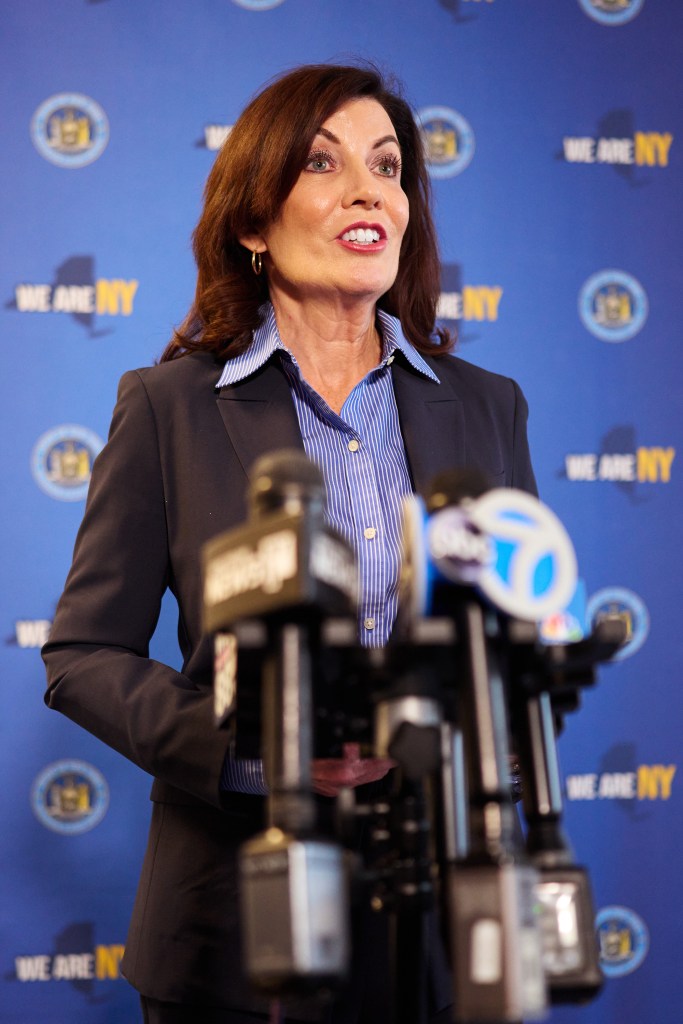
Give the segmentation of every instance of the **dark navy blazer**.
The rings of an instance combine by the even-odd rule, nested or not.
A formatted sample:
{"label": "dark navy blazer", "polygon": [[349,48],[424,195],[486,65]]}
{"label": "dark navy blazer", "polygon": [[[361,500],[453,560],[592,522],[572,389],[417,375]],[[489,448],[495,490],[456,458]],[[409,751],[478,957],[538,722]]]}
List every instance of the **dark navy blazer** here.
{"label": "dark navy blazer", "polygon": [[[108,442],[95,462],[84,519],[77,539],[73,565],[43,654],[49,675],[46,701],[154,776],[152,827],[123,964],[124,975],[145,995],[171,1001],[203,1001],[236,1006],[263,1006],[246,995],[239,972],[234,849],[261,825],[262,799],[220,793],[219,782],[226,749],[226,736],[214,728],[212,717],[212,659],[210,642],[202,636],[200,550],[206,540],[241,523],[246,517],[245,491],[251,466],[262,453],[285,447],[303,447],[293,402],[277,356],[248,379],[216,391],[221,366],[208,354],[201,353],[123,375]],[[535,492],[526,434],[527,406],[517,383],[450,356],[427,359],[442,383],[424,378],[397,353],[391,372],[414,489],[425,493],[436,472],[470,466],[486,472],[493,484]],[[183,667],[180,672],[148,658],[148,647],[167,586],[177,596]]]}

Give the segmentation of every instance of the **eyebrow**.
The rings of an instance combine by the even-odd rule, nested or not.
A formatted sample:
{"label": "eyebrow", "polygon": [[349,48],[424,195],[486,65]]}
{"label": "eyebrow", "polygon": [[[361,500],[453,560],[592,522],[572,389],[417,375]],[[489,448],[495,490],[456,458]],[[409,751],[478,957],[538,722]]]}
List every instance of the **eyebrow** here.
{"label": "eyebrow", "polygon": [[[372,149],[378,149],[390,142],[395,143],[400,150],[400,145],[397,139],[394,135],[389,134],[379,139],[373,144]],[[339,139],[330,131],[324,127],[320,127],[316,134],[323,136],[333,143],[338,145],[341,144]]]}

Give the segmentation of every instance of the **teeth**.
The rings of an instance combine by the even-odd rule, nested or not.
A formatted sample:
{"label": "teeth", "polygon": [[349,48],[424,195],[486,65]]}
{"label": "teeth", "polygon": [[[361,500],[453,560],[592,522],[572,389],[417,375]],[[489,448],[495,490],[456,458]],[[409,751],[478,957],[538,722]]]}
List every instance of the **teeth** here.
{"label": "teeth", "polygon": [[358,228],[345,232],[342,236],[342,240],[355,242],[363,244],[367,244],[380,241],[380,235],[378,231],[374,229],[369,229]]}

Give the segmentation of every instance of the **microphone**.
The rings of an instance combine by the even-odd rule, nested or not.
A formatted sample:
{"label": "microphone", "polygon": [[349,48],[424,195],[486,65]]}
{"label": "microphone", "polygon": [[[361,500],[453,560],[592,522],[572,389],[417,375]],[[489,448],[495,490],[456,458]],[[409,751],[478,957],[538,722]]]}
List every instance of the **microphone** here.
{"label": "microphone", "polygon": [[239,693],[236,683],[241,645],[248,651],[246,661],[261,667],[261,747],[268,786],[268,829],[243,844],[239,851],[240,903],[245,971],[253,986],[267,993],[320,993],[341,982],[349,971],[349,890],[344,853],[339,846],[315,835],[315,805],[311,785],[313,656],[319,645],[321,624],[325,616],[355,613],[358,583],[354,552],[348,543],[324,523],[325,486],[319,469],[299,450],[282,450],[263,457],[253,467],[248,494],[248,523],[211,540],[204,548],[204,629],[218,633],[217,657],[225,674],[216,689],[215,710],[218,723],[239,717],[239,705],[250,698]]}
{"label": "microphone", "polygon": [[202,553],[203,565],[204,631],[211,633],[241,621],[304,611],[315,618],[355,613],[358,596],[358,574],[353,549],[341,536],[325,524],[323,519],[324,485],[321,473],[300,450],[282,450],[264,457],[255,464],[248,493],[249,511],[246,524],[224,533],[205,544]]}
{"label": "microphone", "polygon": [[492,559],[492,549],[489,541],[467,515],[474,499],[490,489],[486,476],[475,470],[445,471],[434,478],[427,502],[414,493],[403,502],[402,559],[399,583],[399,609],[394,633],[400,636],[411,631],[413,624],[425,616],[435,614],[435,587],[441,583],[468,583],[477,581],[483,568]]}
{"label": "microphone", "polygon": [[[553,713],[541,648],[534,653],[534,640],[540,643],[539,628],[534,629],[524,664],[523,645],[515,649],[515,635],[524,623],[510,621],[505,632],[513,721],[523,777],[523,805],[528,827],[526,849],[536,876],[532,887],[540,932],[542,963],[551,1002],[583,1002],[595,996],[603,985],[593,925],[594,913],[589,877],[585,869],[575,864],[570,847],[561,826],[562,802]],[[442,493],[450,490],[448,497],[462,495],[459,513],[465,519],[457,532],[452,519],[440,526],[437,511],[428,527],[428,552],[436,566],[435,580],[449,579],[456,583],[475,583],[478,592],[506,615],[538,625],[549,616],[563,614],[577,591],[577,565],[573,546],[561,522],[544,504],[526,493],[504,489],[487,490],[469,481],[469,495],[460,480],[439,484],[437,500],[431,499],[431,510],[448,507]],[[477,563],[462,564],[463,530],[468,538],[475,529],[490,545],[488,556],[483,546]],[[449,530],[455,535],[446,543]],[[574,652],[567,652],[570,663]]]}
{"label": "microphone", "polygon": [[558,517],[545,505],[532,495],[513,489],[497,488],[477,499],[471,510],[472,521],[491,539],[495,556],[484,569],[478,583],[485,596],[497,607],[514,617],[537,622],[549,615],[563,610],[573,597],[577,586],[577,560],[571,539]]}
{"label": "microphone", "polygon": [[513,617],[536,622],[565,609],[576,591],[578,575],[574,547],[561,521],[548,507],[530,494],[509,488],[489,488],[485,476],[473,470],[443,472],[434,481],[426,504],[414,494],[404,502],[404,561],[400,584],[400,594],[406,612],[412,617],[438,612],[438,592],[445,584],[474,585],[493,607]]}
{"label": "microphone", "polygon": [[238,647],[240,652],[240,679],[253,679],[259,673],[262,649],[266,643],[266,622],[285,613],[302,615],[312,624],[325,615],[346,615],[355,613],[358,594],[358,573],[353,548],[339,535],[323,523],[324,483],[319,469],[298,449],[266,454],[254,466],[248,491],[248,522],[209,541],[203,548],[203,632],[214,634],[214,714],[217,727],[230,727],[237,733],[236,744],[239,754],[255,757],[254,724],[260,717],[260,702],[252,687],[244,687],[238,699],[237,673]]}
{"label": "microphone", "polygon": [[[437,786],[443,854],[441,862],[442,885],[454,982],[454,1011],[456,1021],[483,1024],[515,1024],[522,1019],[540,1020],[546,1012],[546,990],[534,896],[537,875],[515,837],[515,814],[508,780],[509,742],[506,689],[503,677],[503,636],[496,603],[490,599],[483,582],[498,562],[497,537],[488,527],[493,515],[477,517],[477,508],[492,494],[484,477],[470,470],[443,474],[434,481],[426,503],[413,496],[404,505],[405,570],[400,581],[403,604],[402,632],[408,640],[420,631],[424,615],[432,622],[447,617],[456,627],[450,654],[450,701],[454,724],[441,726],[440,744],[441,774]],[[516,511],[515,498],[506,507]],[[465,780],[457,778],[464,768]],[[517,599],[520,588],[512,588]]]}
{"label": "microphone", "polygon": [[[576,557],[570,539],[558,518],[535,498],[507,489],[486,491],[483,485],[452,479],[434,486],[437,496],[430,499],[431,520],[426,530],[428,556],[435,563],[430,572],[433,605],[439,595],[448,599],[447,582],[474,585],[477,593],[505,614],[502,622],[506,664],[515,738],[523,775],[523,804],[527,827],[526,851],[537,876],[533,886],[541,943],[542,963],[551,1002],[584,1002],[594,997],[603,985],[594,930],[594,910],[588,871],[576,863],[562,827],[562,799],[554,722],[558,703],[578,701],[577,688],[594,680],[592,665],[605,658],[619,641],[616,629],[609,631],[600,624],[591,637],[548,651],[542,630],[550,615],[560,617],[581,606],[581,584],[577,584]],[[488,554],[482,544],[477,557],[463,563],[463,555],[475,549],[465,543],[475,530],[490,546]],[[460,526],[454,517],[439,526],[439,509],[448,510],[448,500],[459,499]]]}

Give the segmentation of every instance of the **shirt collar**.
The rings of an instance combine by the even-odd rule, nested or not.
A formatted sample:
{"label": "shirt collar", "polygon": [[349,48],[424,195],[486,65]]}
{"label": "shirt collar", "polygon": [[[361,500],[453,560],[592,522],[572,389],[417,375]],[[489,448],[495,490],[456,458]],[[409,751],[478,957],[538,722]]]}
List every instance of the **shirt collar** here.
{"label": "shirt collar", "polygon": [[[227,360],[216,388],[238,383],[261,368],[277,350],[290,354],[281,340],[278,330],[272,303],[265,303],[259,311],[263,318],[262,323],[253,333],[253,340],[249,347],[236,357]],[[421,355],[403,334],[399,320],[383,311],[378,309],[377,314],[381,326],[382,340],[382,356],[380,365],[387,365],[393,358],[396,351],[400,351],[415,370],[439,384],[440,380]]]}

